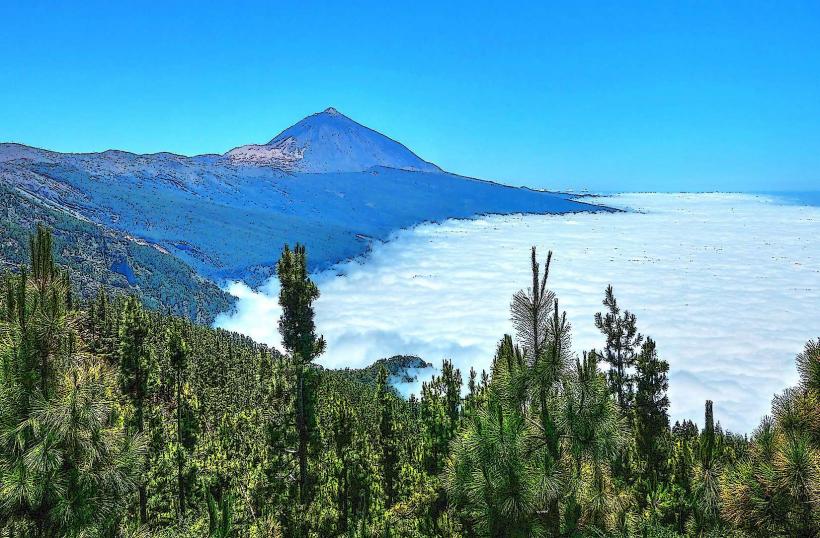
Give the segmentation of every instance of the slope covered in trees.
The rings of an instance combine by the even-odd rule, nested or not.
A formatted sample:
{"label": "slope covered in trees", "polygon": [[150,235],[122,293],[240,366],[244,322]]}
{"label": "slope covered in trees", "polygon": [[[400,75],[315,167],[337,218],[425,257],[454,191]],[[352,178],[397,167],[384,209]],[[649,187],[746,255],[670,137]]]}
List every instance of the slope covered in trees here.
{"label": "slope covered in trees", "polygon": [[166,309],[175,314],[188,317],[201,323],[210,323],[220,313],[230,309],[235,299],[210,281],[203,278],[182,261],[162,249],[102,225],[85,220],[70,212],[61,210],[0,182],[0,214],[3,222],[0,228],[0,270],[16,269],[28,260],[28,236],[37,223],[44,223],[54,230],[54,257],[71,275],[74,291],[84,299],[93,298],[101,288],[112,294],[138,294],[145,305],[155,309]]}
{"label": "slope covered in trees", "polygon": [[774,398],[772,412],[750,438],[722,431],[707,401],[702,429],[689,420],[669,427],[666,364],[654,340],[639,335],[636,317],[621,309],[611,288],[606,291],[603,312],[594,321],[602,333],[602,348],[577,355],[571,351],[571,329],[548,285],[549,259],[543,268],[532,251],[532,285],[513,296],[512,311],[516,334],[502,337],[490,372],[462,374],[447,360],[417,398],[401,399],[388,387],[388,371],[381,368],[374,383],[348,371],[326,370],[312,364],[324,347],[311,307],[319,292],[307,276],[305,248],[286,249],[279,263],[284,354],[235,333],[208,328],[146,308],[135,298],[100,294],[90,301],[78,301],[67,274],[53,262],[51,234],[41,228],[31,242],[29,267],[3,277],[0,320],[0,536],[171,536],[254,537],[277,536],[509,536],[817,536],[820,526],[820,344],[811,341],[797,359],[801,383]]}

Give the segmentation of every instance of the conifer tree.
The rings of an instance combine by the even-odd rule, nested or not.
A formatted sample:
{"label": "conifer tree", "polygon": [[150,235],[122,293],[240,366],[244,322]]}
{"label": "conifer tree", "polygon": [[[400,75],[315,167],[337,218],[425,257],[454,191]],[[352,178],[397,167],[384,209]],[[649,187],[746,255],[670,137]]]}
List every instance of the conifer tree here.
{"label": "conifer tree", "polygon": [[[451,361],[444,361],[439,375],[423,385],[421,398],[400,399],[390,386],[388,370],[380,368],[374,384],[368,373],[317,368],[310,364],[324,348],[313,321],[313,304],[319,294],[307,275],[304,248],[286,249],[278,267],[283,285],[281,329],[286,355],[237,334],[202,326],[142,307],[134,297],[98,295],[90,304],[78,303],[67,276],[49,255],[55,244],[42,227],[33,237],[30,267],[0,278],[0,538],[164,536],[168,537],[367,536],[562,536],[820,536],[820,341],[811,341],[797,358],[799,384],[774,397],[771,413],[749,439],[722,430],[707,400],[702,431],[689,419],[669,427],[668,364],[659,358],[654,340],[638,335],[633,314],[620,311],[610,287],[596,324],[608,340],[603,353],[572,354],[569,323],[548,285],[549,262],[539,265],[531,252],[532,287],[516,294],[511,304],[516,337],[503,336],[490,372],[469,370],[466,398],[461,399],[461,374]],[[598,370],[602,360],[609,362],[607,376]]]}
{"label": "conifer tree", "polygon": [[174,370],[175,402],[176,411],[175,416],[176,437],[177,491],[177,515],[178,523],[181,527],[185,516],[186,504],[185,458],[183,426],[183,413],[184,409],[183,398],[183,377],[187,362],[188,345],[177,326],[174,326],[168,330],[168,353],[171,366]]}
{"label": "conifer tree", "polygon": [[531,251],[531,261],[532,283],[530,288],[516,292],[513,297],[510,308],[513,325],[516,330],[518,341],[531,362],[536,360],[542,351],[548,336],[546,328],[555,297],[553,292],[546,287],[551,262],[552,252],[549,252],[544,266],[543,275],[540,275],[540,267],[537,260],[536,247],[532,246]]}
{"label": "conifer tree", "polygon": [[385,504],[388,509],[396,502],[398,482],[399,461],[396,425],[396,411],[395,398],[391,392],[388,380],[387,370],[382,364],[378,374],[376,396],[379,415],[379,443],[381,451],[381,461],[383,484],[385,495]]}
{"label": "conifer tree", "polygon": [[602,533],[612,524],[611,519],[616,512],[613,505],[613,485],[608,475],[611,461],[620,453],[624,440],[623,420],[617,406],[611,397],[603,374],[598,371],[598,354],[585,352],[577,362],[565,383],[559,424],[564,434],[572,464],[574,479],[579,485],[571,493],[565,507],[565,529],[571,536],[585,528],[594,533]]}
{"label": "conifer tree", "polygon": [[[643,336],[637,331],[636,316],[628,311],[622,311],[615,298],[613,289],[610,284],[605,291],[605,297],[602,304],[608,309],[605,313],[596,313],[594,317],[595,327],[605,336],[605,345],[602,353],[593,350],[589,353],[598,355],[600,359],[608,364],[607,379],[610,392],[615,395],[618,406],[628,428],[633,430],[635,387],[635,377],[634,368],[638,350],[643,342]],[[635,448],[635,440],[633,436],[623,445],[613,465],[613,473],[622,481],[631,484],[636,480],[634,465],[635,459],[633,452]]]}
{"label": "conifer tree", "polygon": [[749,454],[729,468],[722,478],[721,511],[728,522],[752,535],[811,537],[820,536],[820,339],[806,343],[804,351],[797,356],[798,384],[773,398],[772,415],[765,417],[753,434]]}
{"label": "conifer tree", "polygon": [[678,533],[683,534],[685,530],[685,525],[691,514],[691,508],[692,484],[694,476],[694,456],[692,446],[697,440],[697,431],[691,421],[685,421],[683,425],[677,423],[672,432],[672,453],[671,470],[672,474],[671,485],[672,505],[671,509],[674,524]]}
{"label": "conifer tree", "polygon": [[609,364],[610,368],[607,375],[611,390],[616,396],[620,407],[629,419],[634,393],[634,376],[630,370],[635,364],[637,352],[643,341],[642,335],[637,331],[636,316],[628,311],[622,311],[616,300],[612,286],[606,288],[603,304],[607,308],[607,313],[596,313],[594,321],[597,328],[604,335],[606,340],[604,350],[601,358]]}
{"label": "conifer tree", "polygon": [[442,366],[441,382],[444,388],[445,409],[448,422],[448,429],[447,433],[448,441],[454,436],[459,425],[461,409],[461,395],[462,379],[460,370],[454,367],[453,363],[449,360],[444,360]]}
{"label": "conifer tree", "polygon": [[472,415],[473,415],[480,404],[480,387],[477,379],[478,375],[474,367],[471,367],[468,377],[467,388],[468,392],[463,405],[463,413],[466,420]]}
{"label": "conifer tree", "polygon": [[78,328],[79,317],[69,297],[69,282],[53,262],[51,235],[40,226],[31,240],[31,273],[25,269],[5,283],[6,292],[0,344],[0,532],[9,529],[13,536],[110,536],[117,532],[125,500],[136,492],[135,480],[140,470],[141,439],[125,433],[115,419],[116,395],[115,377],[106,363],[87,353]]}
{"label": "conifer tree", "polygon": [[[145,422],[144,418],[148,384],[148,352],[146,341],[148,334],[148,319],[139,302],[135,297],[131,296],[126,299],[120,315],[118,342],[120,385],[123,392],[130,401],[133,410],[133,414],[126,427],[131,434],[143,434]],[[147,523],[147,496],[146,487],[144,481],[139,485],[138,513],[142,524]]]}
{"label": "conifer tree", "polygon": [[688,532],[698,534],[710,531],[719,525],[720,507],[720,478],[722,463],[720,459],[722,444],[722,437],[719,433],[714,421],[712,400],[707,400],[705,404],[705,426],[699,437],[693,485],[693,517],[689,519]]}
{"label": "conifer tree", "polygon": [[447,463],[445,483],[450,503],[460,512],[466,536],[523,537],[540,534],[542,530],[537,513],[545,493],[541,470],[532,456],[538,443],[533,431],[530,427],[520,399],[524,393],[520,389],[520,381],[525,374],[525,359],[520,349],[514,346],[510,337],[506,336],[499,345],[493,364],[493,373],[488,389],[488,400],[466,423],[461,435],[453,441],[453,452]]}
{"label": "conifer tree", "polygon": [[338,530],[340,534],[348,531],[352,513],[355,509],[351,502],[353,495],[351,495],[352,483],[354,481],[352,463],[354,436],[353,413],[348,403],[340,399],[336,404],[336,456],[341,463],[339,470],[338,485],[336,496],[339,513],[339,519]]}
{"label": "conifer tree", "polygon": [[650,488],[654,489],[658,484],[667,482],[667,470],[669,439],[669,419],[668,415],[669,401],[667,394],[669,366],[667,362],[658,358],[655,343],[650,337],[643,344],[636,360],[635,431],[637,454],[644,467],[642,477],[650,483]]}
{"label": "conifer tree", "polygon": [[315,414],[312,408],[312,400],[315,396],[312,384],[314,377],[307,366],[324,351],[325,343],[324,339],[316,334],[314,319],[313,303],[319,296],[319,289],[308,276],[305,246],[297,244],[293,251],[286,245],[276,267],[280,284],[279,302],[283,310],[279,322],[279,329],[285,349],[289,352],[297,366],[296,391],[296,417],[298,444],[297,453],[299,465],[299,488],[300,502],[306,505],[309,501],[308,451]]}
{"label": "conifer tree", "polygon": [[[552,254],[548,252],[542,277],[537,259],[536,248],[532,247],[531,256],[532,288],[521,290],[514,295],[511,307],[512,320],[519,342],[523,343],[529,369],[523,381],[531,393],[532,407],[536,414],[545,449],[541,463],[543,476],[555,476],[560,455],[560,433],[556,424],[555,403],[561,381],[568,367],[570,350],[570,327],[565,313],[560,313],[556,296],[547,286]],[[550,534],[556,537],[560,532],[560,518],[558,498],[555,494],[542,515]]]}
{"label": "conifer tree", "polygon": [[425,466],[429,474],[436,475],[443,470],[450,442],[457,430],[460,414],[460,397],[462,380],[459,370],[454,367],[451,361],[445,359],[442,363],[442,374],[422,384],[421,411],[421,418],[425,433]]}

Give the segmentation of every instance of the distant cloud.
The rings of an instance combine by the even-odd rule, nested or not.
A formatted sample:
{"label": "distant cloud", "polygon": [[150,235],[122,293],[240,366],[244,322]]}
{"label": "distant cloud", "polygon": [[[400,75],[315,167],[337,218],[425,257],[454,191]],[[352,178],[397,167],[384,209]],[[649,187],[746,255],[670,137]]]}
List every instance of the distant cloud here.
{"label": "distant cloud", "polygon": [[[315,277],[323,295],[316,304],[318,329],[328,340],[328,350],[319,362],[330,367],[358,367],[394,354],[416,354],[439,367],[441,359],[450,357],[466,377],[470,367],[488,368],[498,340],[510,329],[508,306],[513,292],[527,285],[529,246],[537,245],[542,259],[550,248],[554,253],[550,282],[573,325],[574,350],[579,351],[602,346],[602,339],[592,322],[607,284],[612,283],[621,306],[637,314],[640,331],[656,339],[660,355],[671,363],[670,392],[673,419],[692,418],[701,425],[704,399],[714,399],[716,417],[727,428],[748,433],[769,409],[771,396],[795,381],[794,356],[807,340],[820,334],[820,208],[781,205],[767,198],[738,195],[642,195],[609,197],[605,203],[642,210],[634,213],[491,217],[424,225],[397,233],[392,241],[377,246],[367,258],[344,263]],[[216,324],[272,344],[278,343],[278,284],[273,280],[257,292],[238,282],[228,289],[240,299],[235,313],[218,317]]]}

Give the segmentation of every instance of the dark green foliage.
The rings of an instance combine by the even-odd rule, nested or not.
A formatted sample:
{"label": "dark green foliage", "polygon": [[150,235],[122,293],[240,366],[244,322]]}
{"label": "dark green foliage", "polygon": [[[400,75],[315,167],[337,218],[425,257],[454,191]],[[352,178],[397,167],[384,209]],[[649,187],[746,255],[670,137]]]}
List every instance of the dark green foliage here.
{"label": "dark green foliage", "polygon": [[286,244],[277,266],[277,273],[280,283],[280,294],[279,301],[282,308],[282,313],[278,324],[283,344],[297,366],[296,389],[296,421],[298,441],[299,481],[300,500],[302,504],[309,504],[312,486],[308,467],[309,445],[314,445],[316,377],[315,372],[306,366],[324,351],[325,343],[324,338],[315,334],[313,303],[319,296],[319,288],[308,278],[305,246],[297,244],[292,252]]}
{"label": "dark green foliage", "polygon": [[808,343],[796,360],[800,377],[798,385],[775,397],[771,417],[766,417],[752,436],[750,450],[728,469],[723,480],[721,494],[722,514],[727,521],[754,536],[777,536],[812,537],[820,536],[820,388],[817,374],[820,369],[820,339]]}
{"label": "dark green foliage", "polygon": [[470,416],[452,446],[452,454],[445,474],[449,499],[458,514],[466,535],[493,536],[556,536],[613,531],[624,527],[618,497],[611,479],[610,464],[623,441],[622,421],[605,379],[597,370],[597,354],[587,354],[573,364],[569,350],[569,326],[553,295],[546,287],[546,269],[542,278],[533,250],[532,263],[533,287],[515,294],[512,306],[514,326],[524,344],[523,351],[508,335],[501,341],[493,365],[492,376],[481,404]]}
{"label": "dark green foliage", "polygon": [[[594,319],[595,325],[605,338],[605,345],[599,358],[608,364],[607,378],[611,393],[615,395],[627,428],[634,430],[636,426],[634,422],[635,414],[635,393],[636,375],[635,368],[639,350],[643,342],[643,336],[638,332],[636,316],[628,311],[622,311],[615,298],[613,289],[610,284],[605,291],[603,303],[607,310],[605,313],[596,313]],[[631,437],[621,448],[612,468],[617,479],[631,485],[642,478],[636,474],[635,461],[636,442],[640,439],[640,435]],[[640,500],[644,497],[644,492],[637,493]],[[599,354],[593,350],[590,354]]]}
{"label": "dark green foliage", "polygon": [[628,311],[622,311],[616,299],[611,285],[606,288],[603,304],[607,308],[607,313],[596,313],[595,318],[595,325],[605,337],[605,346],[602,355],[602,359],[609,364],[608,379],[611,389],[617,396],[620,407],[626,412],[632,407],[634,393],[634,376],[630,369],[635,365],[636,356],[643,340],[642,335],[637,331],[636,316]]}
{"label": "dark green foliage", "polygon": [[[175,455],[177,470],[177,503],[176,507],[178,522],[181,528],[184,520],[188,486],[188,481],[186,474],[186,463],[194,443],[192,421],[193,423],[192,411],[189,400],[183,392],[186,379],[188,356],[188,346],[178,326],[172,325],[168,330],[168,354],[170,365],[174,373],[175,397],[174,401],[176,434],[175,439]],[[213,518],[210,524],[214,525]]]}
{"label": "dark green foliage", "polygon": [[209,525],[208,534],[209,538],[229,538],[234,532],[232,513],[234,501],[232,495],[228,494],[222,495],[220,500],[215,499],[210,490],[206,489],[207,504],[209,517]]}
{"label": "dark green foliage", "polygon": [[125,432],[117,421],[116,378],[108,363],[86,353],[77,312],[70,301],[69,282],[56,267],[51,256],[52,241],[48,231],[40,227],[31,241],[31,273],[23,267],[17,276],[5,276],[3,285],[7,291],[3,307],[5,318],[0,326],[2,371],[0,377],[0,532],[8,531],[16,536],[108,535],[115,529],[131,494],[136,493],[136,481],[141,469],[141,437]]}
{"label": "dark green foliage", "polygon": [[[143,434],[145,423],[144,417],[148,387],[149,355],[146,341],[148,334],[148,320],[146,315],[137,299],[129,296],[125,301],[121,313],[118,325],[118,343],[120,386],[124,396],[128,399],[134,414],[126,422],[126,429],[133,434]],[[141,524],[145,524],[147,520],[147,493],[145,483],[141,482],[139,486],[138,511]],[[105,309],[104,301],[101,309]]]}
{"label": "dark green foliage", "polygon": [[[358,369],[345,368],[344,371],[347,376],[360,382],[376,386],[381,369],[386,368],[389,380],[393,379],[403,382],[414,382],[417,378],[417,374],[415,371],[421,369],[432,369],[433,365],[416,356],[408,355],[396,355],[388,358],[383,358],[366,367]],[[391,385],[390,389],[394,390]]]}
{"label": "dark green foliage", "polygon": [[376,395],[379,418],[379,443],[381,450],[381,463],[383,474],[383,485],[386,507],[389,508],[396,502],[399,477],[398,475],[399,467],[398,446],[396,416],[396,398],[388,383],[388,371],[383,365],[378,374]]}
{"label": "dark green foliage", "polygon": [[425,450],[424,454],[426,470],[430,475],[437,475],[443,470],[448,451],[449,443],[455,434],[459,423],[461,380],[460,372],[454,368],[451,361],[445,360],[442,366],[442,374],[435,376],[428,382],[423,383],[420,407],[421,411],[421,417],[425,430]]}
{"label": "dark green foliage", "polygon": [[539,356],[547,340],[546,324],[553,305],[554,293],[546,287],[551,262],[552,252],[549,252],[544,267],[543,275],[540,275],[540,267],[537,261],[535,247],[532,247],[531,252],[532,285],[529,289],[518,291],[513,297],[511,304],[511,317],[520,343],[524,351],[533,362]]}
{"label": "dark green foliage", "polygon": [[[798,359],[799,384],[774,398],[772,413],[750,439],[724,431],[715,419],[721,408],[707,401],[703,431],[688,419],[669,428],[667,388],[668,364],[659,358],[653,339],[640,340],[630,314],[621,314],[609,290],[610,319],[600,318],[607,338],[606,353],[571,353],[569,325],[545,277],[532,255],[533,289],[520,291],[512,301],[517,338],[507,335],[500,341],[491,372],[470,371],[463,395],[461,371],[445,359],[438,374],[423,385],[420,398],[401,399],[388,383],[416,358],[391,358],[365,370],[327,370],[311,363],[324,346],[314,326],[312,304],[319,294],[307,274],[305,249],[286,250],[281,263],[284,354],[240,336],[146,309],[133,297],[102,294],[78,304],[65,273],[48,256],[55,244],[43,228],[33,238],[31,265],[1,279],[0,305],[0,536],[19,538],[54,536],[315,537],[743,536],[814,537],[820,532],[820,344],[811,341]],[[607,376],[599,370],[601,358],[616,359],[621,351]],[[630,406],[621,407],[617,380]],[[610,328],[626,336],[610,339]],[[632,468],[631,480],[620,472]]]}
{"label": "dark green foliage", "polygon": [[670,429],[668,413],[669,401],[667,394],[669,366],[667,362],[658,358],[655,343],[650,337],[643,344],[636,360],[636,386],[634,426],[638,459],[641,465],[642,481],[649,483],[649,490],[655,490],[659,485],[668,483],[668,465],[670,441]]}
{"label": "dark green foliage", "polygon": [[319,296],[319,290],[308,276],[305,246],[297,244],[292,252],[286,244],[277,266],[277,273],[280,283],[279,301],[282,307],[282,313],[279,323],[279,331],[282,336],[282,341],[287,351],[292,354],[297,361],[308,363],[323,352],[325,345],[324,338],[316,335],[312,304]]}

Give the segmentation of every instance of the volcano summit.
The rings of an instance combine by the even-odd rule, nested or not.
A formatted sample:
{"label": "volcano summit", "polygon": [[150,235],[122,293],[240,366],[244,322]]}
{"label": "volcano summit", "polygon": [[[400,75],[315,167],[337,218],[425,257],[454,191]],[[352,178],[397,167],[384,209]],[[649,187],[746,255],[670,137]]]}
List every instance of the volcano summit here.
{"label": "volcano summit", "polygon": [[[452,174],[426,161],[395,140],[355,122],[332,108],[306,117],[262,145],[242,145],[222,155],[183,156],[165,152],[143,155],[113,150],[97,153],[61,153],[15,144],[0,144],[0,192],[9,223],[0,238],[7,245],[0,260],[7,267],[22,261],[28,232],[36,219],[48,222],[63,245],[58,261],[74,269],[88,262],[83,253],[92,248],[107,261],[96,272],[112,287],[139,292],[148,304],[161,305],[205,320],[225,305],[211,307],[211,298],[224,293],[214,285],[227,279],[242,280],[256,286],[270,275],[285,242],[306,244],[312,269],[325,268],[344,259],[365,253],[373,240],[386,240],[396,230],[423,222],[493,213],[559,213],[602,209],[574,201],[563,195],[507,186]],[[85,229],[87,238],[81,247],[71,229]]]}

